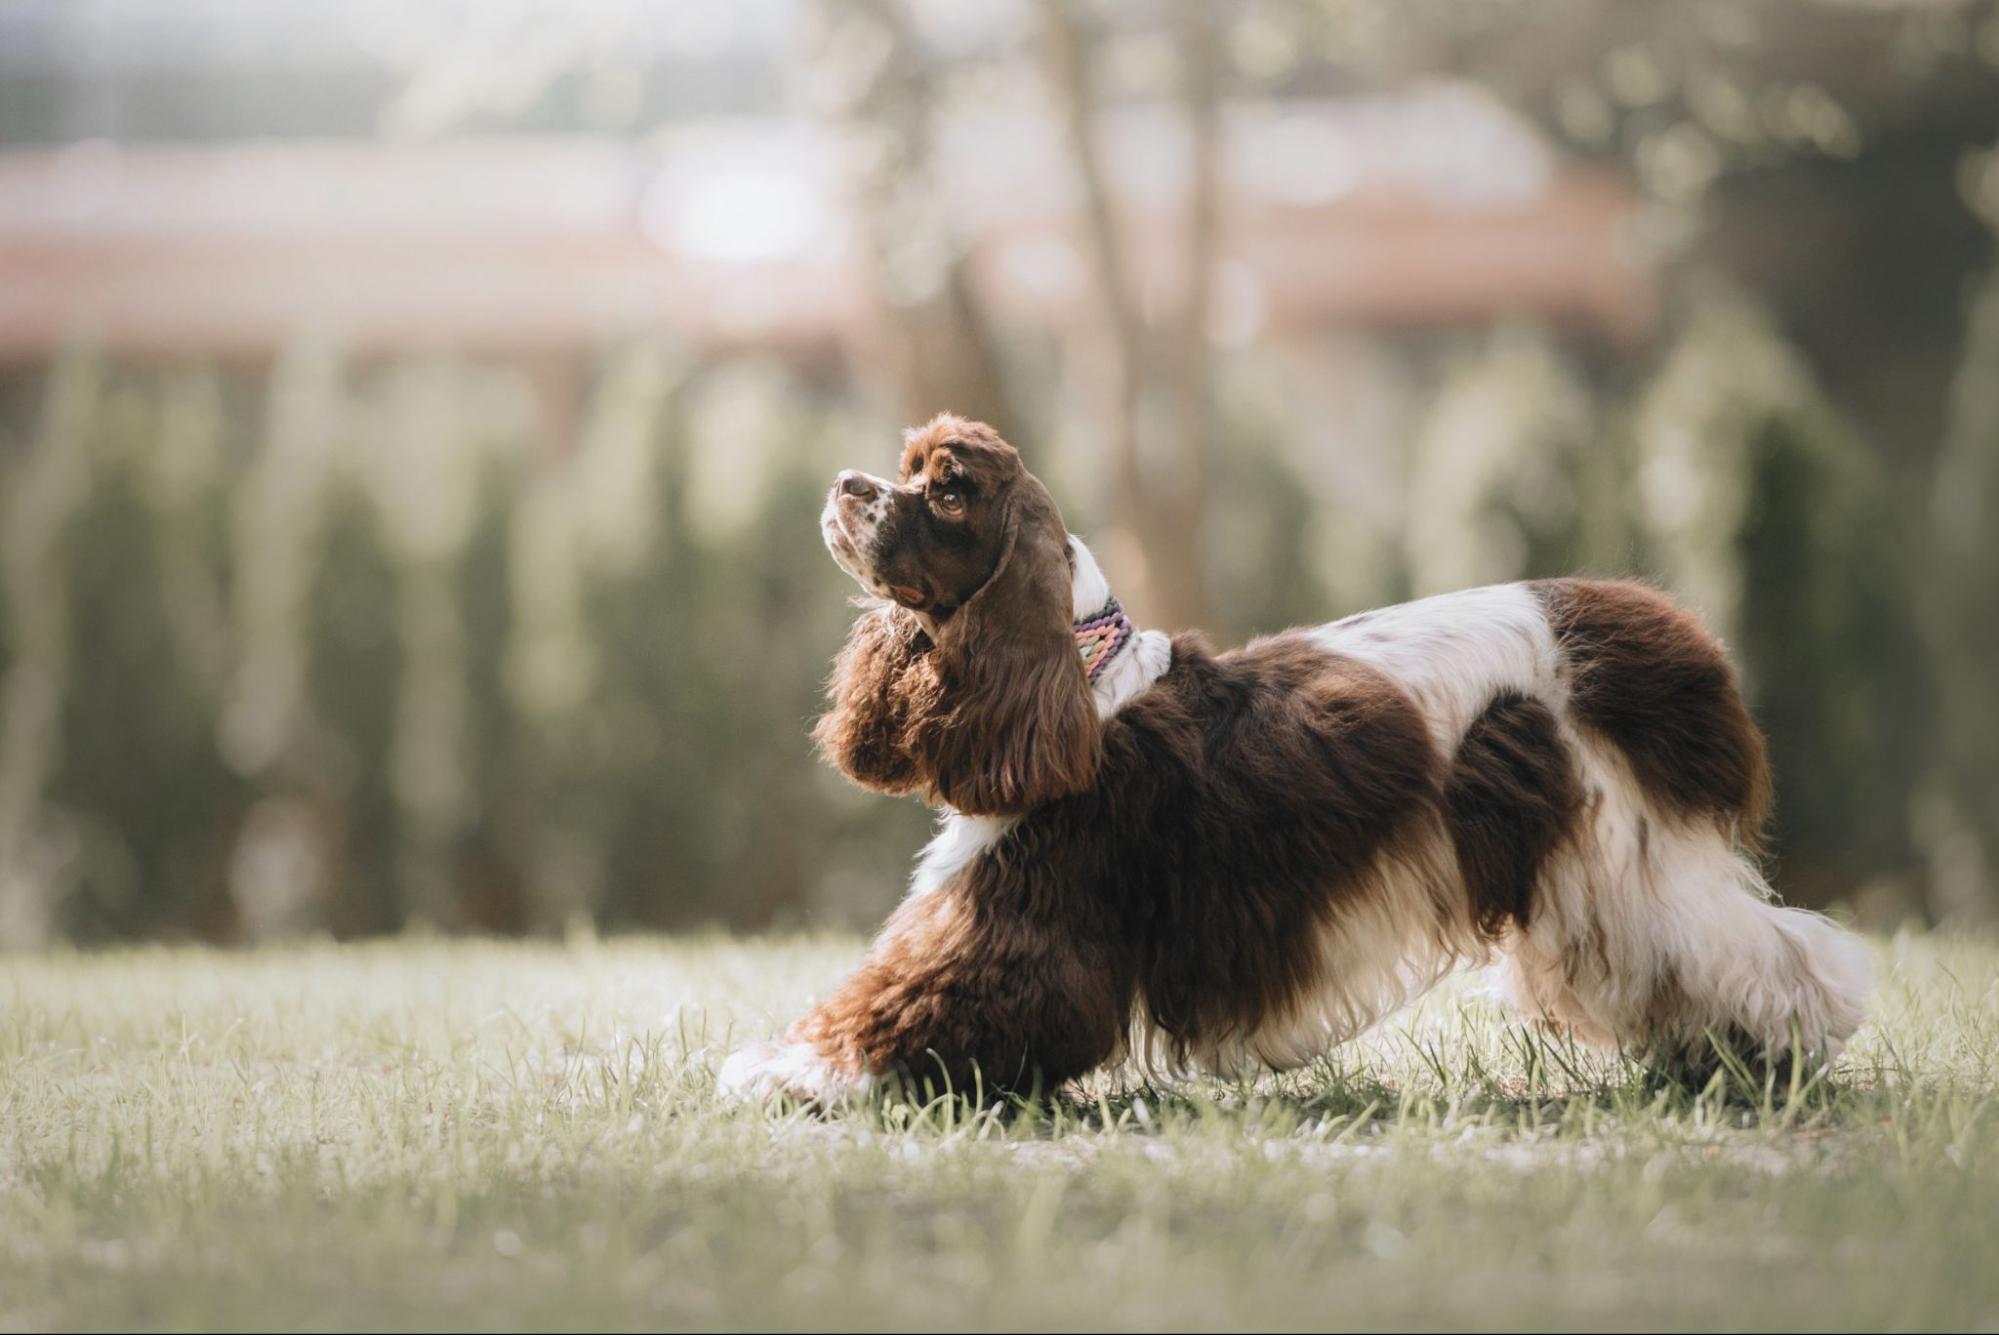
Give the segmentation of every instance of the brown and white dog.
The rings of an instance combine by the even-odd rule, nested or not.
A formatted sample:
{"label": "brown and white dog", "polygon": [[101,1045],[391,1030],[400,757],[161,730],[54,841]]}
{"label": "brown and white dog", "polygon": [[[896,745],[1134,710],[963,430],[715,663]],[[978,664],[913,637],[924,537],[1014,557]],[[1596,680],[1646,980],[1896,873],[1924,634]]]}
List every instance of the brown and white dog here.
{"label": "brown and white dog", "polygon": [[821,520],[834,560],[882,602],[862,614],[836,664],[816,739],[831,762],[862,786],[921,795],[943,813],[907,894],[856,973],[780,1041],[737,1051],[720,1074],[724,1093],[841,1102],[897,1072],[995,1088],[1051,1087],[1125,1054],[1154,1071],[1291,1068],[1351,1037],[1459,964],[1496,962],[1516,1006],[1582,1040],[1697,1062],[1718,1035],[1749,1056],[1830,1058],[1861,1022],[1868,966],[1860,943],[1822,916],[1775,905],[1752,857],[1771,797],[1764,747],[1719,644],[1692,615],[1641,584],[1567,579],[1489,587],[1398,605],[1214,653],[1200,637],[1132,628],[1086,547],[1067,533],[1049,493],[990,427],[945,415],[908,434],[897,481],[843,472]]}

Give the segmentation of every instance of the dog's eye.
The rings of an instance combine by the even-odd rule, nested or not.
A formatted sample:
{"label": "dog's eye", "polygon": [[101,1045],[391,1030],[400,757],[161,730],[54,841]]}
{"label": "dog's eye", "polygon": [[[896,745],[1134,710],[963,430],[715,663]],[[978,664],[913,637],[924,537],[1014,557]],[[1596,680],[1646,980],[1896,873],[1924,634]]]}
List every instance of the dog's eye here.
{"label": "dog's eye", "polygon": [[963,516],[965,509],[965,503],[963,495],[955,489],[948,489],[933,494],[932,502],[939,513],[948,518],[957,518]]}

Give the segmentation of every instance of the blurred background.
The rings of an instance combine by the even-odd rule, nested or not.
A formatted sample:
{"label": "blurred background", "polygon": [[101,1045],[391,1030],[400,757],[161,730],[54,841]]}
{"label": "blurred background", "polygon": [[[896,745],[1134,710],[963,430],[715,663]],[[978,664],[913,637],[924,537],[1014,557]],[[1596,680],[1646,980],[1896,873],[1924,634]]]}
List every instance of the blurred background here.
{"label": "blurred background", "polygon": [[920,806],[861,795],[814,761],[805,732],[851,609],[815,527],[823,488],[839,466],[890,467],[900,427],[946,408],[989,419],[1025,449],[1142,623],[1204,626],[1220,642],[1474,583],[1570,572],[1646,574],[1701,606],[1736,649],[1780,774],[1777,880],[1794,901],[1846,905],[1867,925],[1999,921],[1999,6],[1950,2],[1554,0],[764,0],[675,4],[612,0],[0,0],[0,943],[452,931],[496,933],[867,924],[895,900],[928,818]]}

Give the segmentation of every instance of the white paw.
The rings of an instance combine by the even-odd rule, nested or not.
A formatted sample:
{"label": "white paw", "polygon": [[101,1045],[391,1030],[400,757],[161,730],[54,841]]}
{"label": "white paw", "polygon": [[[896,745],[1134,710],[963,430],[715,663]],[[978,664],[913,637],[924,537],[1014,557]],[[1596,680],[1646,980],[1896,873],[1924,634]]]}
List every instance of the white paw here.
{"label": "white paw", "polygon": [[830,1107],[865,1096],[874,1082],[867,1073],[852,1070],[823,1057],[812,1045],[804,1043],[780,1044],[760,1041],[738,1050],[725,1061],[718,1077],[718,1092],[724,1100],[764,1102],[781,1095]]}

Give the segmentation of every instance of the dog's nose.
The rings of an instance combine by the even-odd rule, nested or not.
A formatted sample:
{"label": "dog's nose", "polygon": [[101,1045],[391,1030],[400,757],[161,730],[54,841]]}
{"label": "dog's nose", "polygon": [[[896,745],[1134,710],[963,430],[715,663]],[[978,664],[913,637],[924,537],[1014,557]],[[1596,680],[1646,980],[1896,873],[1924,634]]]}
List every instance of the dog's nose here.
{"label": "dog's nose", "polygon": [[839,474],[837,484],[839,492],[843,495],[865,500],[874,497],[877,493],[876,484],[866,475],[855,470],[846,470]]}

